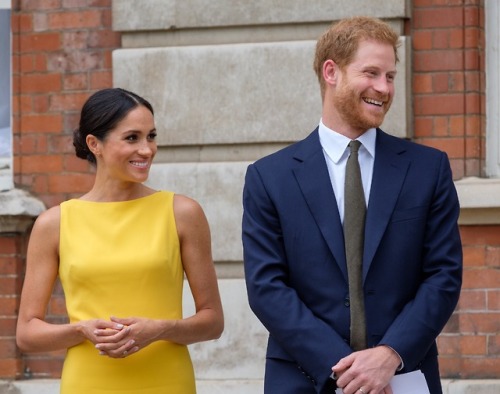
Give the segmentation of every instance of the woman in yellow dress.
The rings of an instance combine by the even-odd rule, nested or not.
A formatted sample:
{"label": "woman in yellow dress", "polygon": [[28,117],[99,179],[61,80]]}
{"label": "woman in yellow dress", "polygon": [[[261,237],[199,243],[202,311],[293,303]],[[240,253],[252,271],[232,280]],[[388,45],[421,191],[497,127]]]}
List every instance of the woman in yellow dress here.
{"label": "woman in yellow dress", "polygon": [[[61,394],[104,394],[115,393],[154,394],[192,394],[196,392],[194,374],[187,344],[219,338],[223,329],[223,314],[212,257],[209,227],[201,206],[190,198],[167,191],[156,191],[144,185],[157,149],[153,107],[144,98],[123,89],[103,89],[91,96],[82,108],[79,128],[74,132],[74,144],[77,156],[91,162],[96,168],[95,182],[91,190],[80,198],[69,200],[44,212],[35,222],[28,247],[26,273],[21,299],[17,330],[17,344],[24,352],[45,352],[68,348],[61,379]],[[55,280],[59,276],[64,290],[69,320],[68,324],[53,324],[45,321],[45,315]],[[182,317],[182,289],[185,275],[194,299],[196,311],[192,317]]]}

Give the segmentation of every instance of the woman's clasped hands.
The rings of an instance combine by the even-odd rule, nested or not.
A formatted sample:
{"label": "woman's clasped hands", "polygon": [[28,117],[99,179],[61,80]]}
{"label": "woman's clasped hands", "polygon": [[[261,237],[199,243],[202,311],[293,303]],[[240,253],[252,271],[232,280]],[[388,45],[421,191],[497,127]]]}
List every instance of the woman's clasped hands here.
{"label": "woman's clasped hands", "polygon": [[111,317],[110,320],[97,319],[84,322],[83,327],[83,335],[94,344],[100,355],[108,356],[112,358],[123,358],[131,355],[150,344],[157,337],[155,325],[151,319],[137,318],[121,318]]}

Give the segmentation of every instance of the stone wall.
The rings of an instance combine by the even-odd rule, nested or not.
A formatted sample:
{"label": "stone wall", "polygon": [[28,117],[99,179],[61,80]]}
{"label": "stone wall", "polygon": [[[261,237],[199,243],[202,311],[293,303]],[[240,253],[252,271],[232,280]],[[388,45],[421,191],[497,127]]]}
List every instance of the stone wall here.
{"label": "stone wall", "polygon": [[[409,103],[410,65],[408,58],[410,38],[404,35],[404,20],[410,16],[406,1],[373,2],[369,1],[315,1],[306,7],[302,1],[214,1],[150,0],[138,8],[132,0],[113,0],[113,27],[122,34],[122,48],[113,52],[113,84],[138,92],[148,98],[154,106],[160,149],[148,183],[156,188],[168,189],[191,196],[200,202],[204,208],[212,229],[214,254],[226,319],[226,329],[221,339],[211,343],[195,344],[191,349],[200,385],[225,380],[220,390],[229,390],[232,381],[241,389],[243,381],[251,392],[261,392],[267,334],[248,307],[242,265],[241,230],[241,196],[246,167],[253,160],[304,137],[316,127],[321,115],[321,101],[318,82],[312,67],[316,40],[332,21],[360,12],[384,18],[401,34],[402,43],[397,79],[397,95],[384,127],[389,132],[404,137],[411,136],[411,116]],[[188,314],[192,309],[188,290],[185,296]]]}

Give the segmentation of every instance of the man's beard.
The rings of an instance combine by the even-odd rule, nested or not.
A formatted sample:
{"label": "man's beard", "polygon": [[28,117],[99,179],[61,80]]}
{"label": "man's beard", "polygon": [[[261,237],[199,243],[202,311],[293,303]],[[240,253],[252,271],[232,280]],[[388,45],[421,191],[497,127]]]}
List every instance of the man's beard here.
{"label": "man's beard", "polygon": [[342,87],[338,90],[336,95],[333,99],[333,104],[344,122],[358,131],[363,132],[371,128],[376,128],[380,126],[384,120],[385,116],[391,105],[392,99],[386,103],[388,97],[377,97],[369,96],[373,99],[384,102],[383,113],[377,114],[369,113],[361,107],[363,106],[362,100],[350,87],[348,83],[344,83]]}

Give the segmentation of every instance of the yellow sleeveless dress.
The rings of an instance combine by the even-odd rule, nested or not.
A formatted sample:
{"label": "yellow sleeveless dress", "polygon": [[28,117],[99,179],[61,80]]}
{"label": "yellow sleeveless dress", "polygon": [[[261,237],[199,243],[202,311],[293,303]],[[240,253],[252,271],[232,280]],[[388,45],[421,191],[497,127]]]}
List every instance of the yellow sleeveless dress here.
{"label": "yellow sleeveless dress", "polygon": [[[154,319],[182,319],[182,307],[183,266],[181,262],[179,241],[173,211],[173,193],[161,191],[138,199],[120,202],[93,202],[74,199],[61,203],[60,248],[59,276],[64,290],[70,322],[99,318],[108,320],[110,316],[123,317],[146,317]],[[115,394],[119,393],[140,394],[192,394],[196,392],[193,368],[187,347],[166,341],[155,342],[129,357],[118,359],[102,356],[89,340],[68,350],[63,369],[61,381],[61,394]]]}

